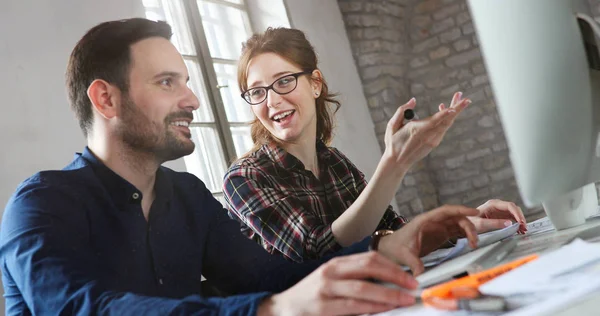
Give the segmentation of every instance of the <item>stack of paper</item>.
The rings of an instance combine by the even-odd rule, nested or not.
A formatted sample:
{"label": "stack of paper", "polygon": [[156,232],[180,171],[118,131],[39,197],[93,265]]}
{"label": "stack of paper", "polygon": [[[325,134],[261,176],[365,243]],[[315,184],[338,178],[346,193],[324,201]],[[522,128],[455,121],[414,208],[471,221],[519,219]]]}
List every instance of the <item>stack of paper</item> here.
{"label": "stack of paper", "polygon": [[[566,307],[587,299],[591,294],[600,292],[600,244],[590,243],[577,239],[571,243],[556,250],[543,255],[538,259],[496,278],[481,286],[480,291],[485,294],[504,296],[508,301],[512,311],[502,315],[511,316],[553,315],[562,310]],[[411,315],[444,316],[478,316],[491,314],[474,313],[466,311],[449,311],[439,310],[419,304],[408,308],[402,308],[379,314],[379,316],[407,316]]]}
{"label": "stack of paper", "polygon": [[528,223],[527,226],[527,231],[526,236],[529,236],[541,233],[555,230],[554,226],[550,220],[549,217],[544,217],[532,222]]}
{"label": "stack of paper", "polygon": [[486,294],[505,296],[513,307],[522,307],[509,315],[537,315],[553,311],[578,299],[585,298],[587,294],[600,290],[600,244],[589,243],[577,239],[571,243],[544,255],[538,259],[519,268],[505,274],[481,286],[480,291]]}

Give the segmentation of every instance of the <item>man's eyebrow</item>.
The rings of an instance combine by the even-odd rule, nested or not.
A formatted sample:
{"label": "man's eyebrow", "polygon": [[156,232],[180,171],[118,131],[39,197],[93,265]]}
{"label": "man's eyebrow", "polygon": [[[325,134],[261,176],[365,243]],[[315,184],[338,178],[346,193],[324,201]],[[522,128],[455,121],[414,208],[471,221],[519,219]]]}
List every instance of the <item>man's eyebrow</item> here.
{"label": "man's eyebrow", "polygon": [[[173,71],[163,71],[153,76],[153,79],[157,79],[163,77],[171,77],[180,78],[184,76],[181,73]],[[189,76],[188,75],[187,80],[189,80]]]}

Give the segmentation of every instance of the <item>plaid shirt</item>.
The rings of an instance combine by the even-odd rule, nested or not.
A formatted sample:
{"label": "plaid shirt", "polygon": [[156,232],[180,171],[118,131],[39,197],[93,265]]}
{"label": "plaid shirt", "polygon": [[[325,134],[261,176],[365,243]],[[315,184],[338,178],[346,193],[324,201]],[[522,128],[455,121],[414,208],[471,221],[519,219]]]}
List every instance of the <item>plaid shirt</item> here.
{"label": "plaid shirt", "polygon": [[[243,234],[259,243],[271,254],[282,254],[287,258],[300,263],[305,259],[315,259],[341,248],[332,234],[331,224],[355,201],[366,186],[364,175],[338,150],[318,141],[317,146],[318,164],[320,168],[320,179],[316,178],[312,172],[306,169],[302,162],[276,145],[264,145],[250,156],[235,163],[228,171],[224,179],[224,190],[230,216],[241,221]],[[377,229],[398,229],[405,221],[404,217],[397,215],[389,205]]]}

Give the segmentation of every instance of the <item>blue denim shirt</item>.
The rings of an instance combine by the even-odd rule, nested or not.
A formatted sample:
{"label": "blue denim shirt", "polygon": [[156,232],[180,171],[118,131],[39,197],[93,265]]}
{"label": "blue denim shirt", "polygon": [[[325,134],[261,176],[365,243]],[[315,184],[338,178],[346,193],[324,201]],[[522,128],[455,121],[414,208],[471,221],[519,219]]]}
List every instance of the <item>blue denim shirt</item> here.
{"label": "blue denim shirt", "polygon": [[[259,304],[269,293],[285,290],[328,259],[297,264],[269,254],[258,245],[241,234],[239,224],[228,217],[227,213],[199,179],[189,173],[181,173],[162,167],[157,172],[154,201],[147,222],[143,215],[141,205],[141,192],[102,163],[86,148],[83,154],[76,154],[74,161],[61,171],[46,171],[38,173],[22,183],[7,204],[0,232],[0,260],[5,293],[7,315],[35,314],[40,315],[103,314],[130,315],[201,314],[254,315]],[[203,298],[200,287],[202,274],[220,289],[237,295],[224,298]],[[365,251],[369,240],[365,239],[335,255]]]}

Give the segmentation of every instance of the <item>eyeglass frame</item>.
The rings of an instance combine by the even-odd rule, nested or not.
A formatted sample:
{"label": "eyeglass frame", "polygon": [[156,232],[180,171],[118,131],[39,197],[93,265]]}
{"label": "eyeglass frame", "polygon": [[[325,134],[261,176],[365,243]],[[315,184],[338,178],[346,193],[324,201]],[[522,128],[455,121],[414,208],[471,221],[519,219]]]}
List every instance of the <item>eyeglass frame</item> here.
{"label": "eyeglass frame", "polygon": [[[246,90],[240,94],[241,98],[247,103],[251,105],[256,105],[261,103],[265,101],[268,97],[269,89],[280,95],[284,95],[288,94],[292,92],[297,88],[298,84],[298,78],[303,75],[313,74],[314,69],[309,71],[305,71],[289,74],[284,75],[274,80],[272,84],[268,86],[264,87],[254,87]],[[274,88],[275,83],[282,79],[286,77],[290,77],[291,76],[295,78],[296,84],[293,89],[289,91],[284,93],[280,93],[276,90]],[[259,102],[255,103],[249,102],[244,96],[245,94],[254,89],[265,89],[265,98]]]}

